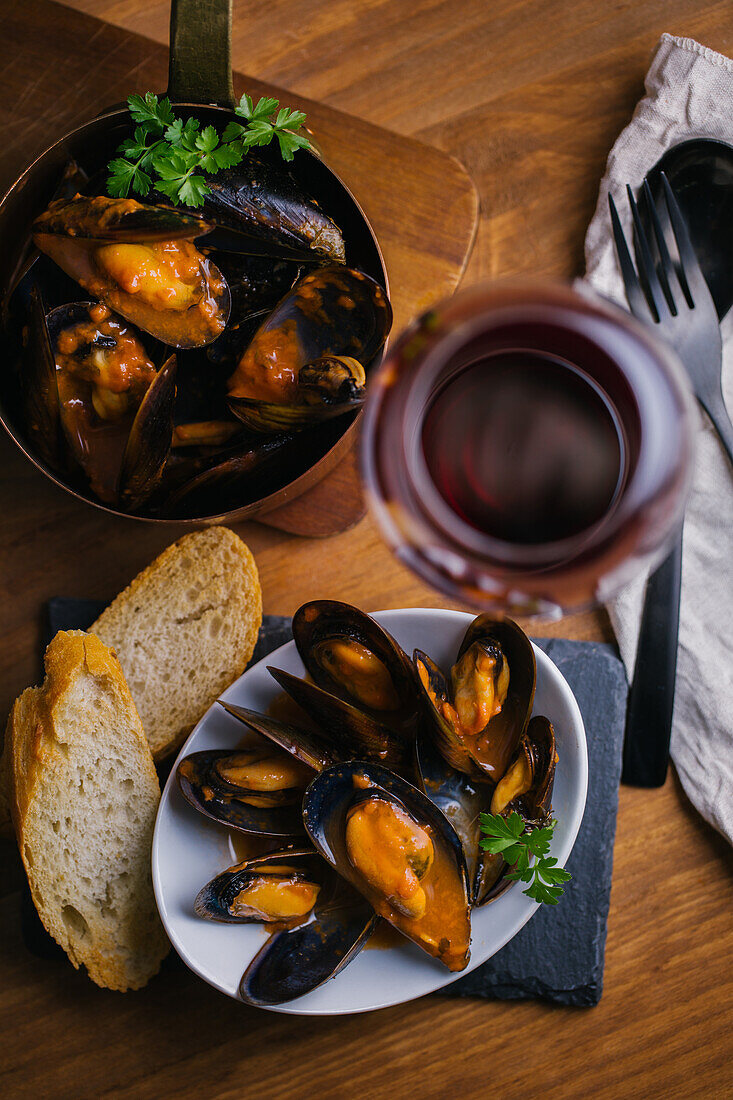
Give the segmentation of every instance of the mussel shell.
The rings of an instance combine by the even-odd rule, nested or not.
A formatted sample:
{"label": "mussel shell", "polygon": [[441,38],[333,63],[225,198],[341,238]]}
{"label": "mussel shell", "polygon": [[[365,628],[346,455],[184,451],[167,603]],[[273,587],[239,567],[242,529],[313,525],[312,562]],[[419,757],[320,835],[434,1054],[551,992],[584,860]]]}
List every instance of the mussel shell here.
{"label": "mussel shell", "polygon": [[319,894],[313,921],[292,930],[275,933],[255,956],[242,977],[239,990],[242,1001],[258,1007],[267,1007],[291,1001],[310,992],[337,975],[353,960],[368,940],[380,920],[368,903],[342,879],[334,897],[323,902]]}
{"label": "mussel shell", "polygon": [[491,786],[483,782],[475,782],[462,772],[451,767],[437,750],[432,739],[420,730],[415,741],[416,772],[421,790],[443,813],[457,834],[462,844],[466,861],[469,883],[475,886],[478,868],[484,856],[479,844],[482,835],[479,816],[481,812],[488,812],[491,799]]}
{"label": "mussel shell", "polygon": [[217,226],[207,242],[223,250],[290,259],[325,262],[331,261],[344,262],[345,248],[343,237],[337,226],[321,209],[316,201],[308,196],[285,169],[265,162],[251,152],[240,165],[206,178],[211,191],[204,199],[204,211],[208,219]]}
{"label": "mussel shell", "polygon": [[[367,369],[384,344],[392,324],[391,307],[382,286],[360,271],[333,264],[307,274],[286,294],[257,331],[248,346],[242,350],[240,361],[228,383],[230,397],[280,403],[280,393],[273,389],[271,397],[266,386],[252,389],[251,376],[260,372],[264,381],[269,377],[274,346],[293,375],[291,385],[296,386],[298,373],[302,367],[324,356],[343,356],[357,359]],[[285,387],[282,403],[292,403]]]}
{"label": "mussel shell", "polygon": [[527,793],[512,800],[503,812],[508,814],[514,811],[519,813],[528,825],[542,825],[550,814],[557,755],[556,750],[554,728],[549,719],[543,716],[535,716],[530,721],[522,738],[516,755],[523,753],[530,762],[533,778],[531,787]]}
{"label": "mussel shell", "polygon": [[307,364],[299,371],[299,402],[290,404],[269,402],[243,397],[229,397],[229,407],[247,428],[255,432],[270,433],[299,430],[351,412],[355,412],[363,405],[366,395],[365,387],[353,381],[346,383],[338,393],[302,383],[308,372],[315,374],[326,365],[339,364],[354,364],[360,368],[363,380],[363,369],[358,361],[342,356],[323,356],[311,364]]}
{"label": "mussel shell", "polygon": [[[441,811],[419,790],[387,769],[364,761],[351,761],[327,769],[319,774],[306,790],[303,803],[303,820],[310,839],[322,856],[367,899],[376,911],[428,954],[439,959],[452,970],[463,970],[468,963],[470,940],[470,906],[467,870],[461,841]],[[451,925],[444,910],[436,902],[431,916],[439,919],[440,939],[429,934],[428,914],[418,920],[405,916],[393,908],[383,896],[374,890],[352,865],[346,849],[346,820],[349,809],[368,796],[382,797],[406,811],[423,829],[428,827],[435,851],[435,860],[445,860],[455,873],[455,882],[460,898],[460,909]],[[354,786],[354,777],[367,777],[371,786],[365,790]],[[458,932],[452,939],[446,932],[451,927]]]}
{"label": "mussel shell", "polygon": [[[100,278],[94,263],[94,249],[105,242],[153,244],[169,240],[188,240],[208,230],[208,224],[201,219],[169,208],[139,204],[133,200],[78,197],[53,203],[34,223],[34,243],[68,275],[96,295]],[[200,262],[201,276],[216,304],[219,320],[224,323],[217,330],[201,328],[201,316],[197,302],[181,312],[156,307],[115,285],[111,279],[101,298],[116,312],[163,343],[179,349],[205,346],[217,338],[229,317],[231,300],[228,286],[223,276],[209,259],[202,255]],[[221,285],[217,291],[212,290],[214,282]]]}
{"label": "mussel shell", "polygon": [[[528,827],[542,827],[550,816],[552,791],[557,757],[556,753],[554,729],[551,722],[545,716],[535,716],[530,720],[510,767],[520,755],[524,755],[530,763],[533,779],[529,791],[509,802],[502,812],[506,816],[513,812],[519,813]],[[508,865],[501,855],[482,851],[474,882],[475,905],[480,906],[499,897],[513,882],[506,877]]]}
{"label": "mussel shell", "polygon": [[391,727],[375,719],[370,715],[311,683],[282,670],[268,666],[268,671],[299,707],[303,709],[323,733],[334,761],[344,761],[356,758],[365,759],[399,770],[410,763],[411,740]]}
{"label": "mussel shell", "polygon": [[[452,766],[479,780],[482,774],[494,783],[503,775],[517,747],[532,710],[536,680],[536,663],[531,642],[518,625],[509,619],[495,619],[486,613],[477,617],[469,626],[456,657],[457,662],[475,642],[493,642],[499,645],[509,665],[509,683],[507,696],[501,710],[487,725],[492,735],[490,752],[479,758],[470,739],[464,741],[457,737],[451,725],[434,705],[418,676],[420,691],[438,748]],[[431,688],[439,698],[453,700],[448,681],[439,668],[423,653],[416,651],[413,658],[426,666]]]}
{"label": "mussel shell", "polygon": [[197,810],[216,822],[245,833],[263,836],[297,837],[304,831],[299,806],[288,805],[269,808],[256,807],[240,801],[225,791],[213,767],[217,760],[232,755],[237,749],[220,750],[209,750],[193,753],[181,760],[177,768],[177,777],[180,788],[187,801]]}
{"label": "mussel shell", "polygon": [[315,771],[319,771],[335,762],[332,752],[333,748],[329,741],[311,730],[299,729],[293,725],[271,717],[224,701],[220,699],[219,704],[232,716],[252,730],[271,741]]}
{"label": "mussel shell", "polygon": [[137,243],[192,239],[208,232],[213,226],[201,218],[168,206],[144,204],[132,199],[112,199],[105,196],[88,197],[77,194],[70,197],[56,200],[34,221],[33,234],[45,234],[102,242]]}
{"label": "mussel shell", "polygon": [[231,507],[231,496],[236,491],[239,503],[244,503],[246,486],[251,485],[253,498],[264,494],[266,488],[262,478],[276,468],[278,462],[291,448],[294,436],[284,434],[262,442],[255,446],[249,441],[243,441],[230,448],[224,448],[217,456],[208,455],[198,458],[171,456],[163,472],[163,487],[166,495],[160,505],[161,514],[166,518],[182,518],[205,510],[207,514],[224,513]]}
{"label": "mussel shell", "polygon": [[173,417],[176,392],[175,382],[177,366],[176,356],[172,355],[166,361],[147,390],[135,416],[122,459],[118,484],[119,502],[132,510],[137,509],[151,496],[159,483],[170,451],[173,431]]}
{"label": "mussel shell", "polygon": [[[277,871],[281,867],[291,868],[299,878],[321,886],[329,870],[321,858],[310,848],[294,847],[288,849],[256,857],[233,866],[217,875],[200,890],[194,901],[194,911],[198,917],[224,923],[266,923],[253,916],[234,916],[228,909],[239,892],[267,867]],[[302,923],[307,920],[310,914],[294,919],[295,923]],[[281,926],[287,922],[277,918],[277,923]]]}
{"label": "mussel shell", "polygon": [[[302,605],[295,613],[292,624],[294,640],[300,656],[310,676],[318,686],[371,716],[382,724],[403,726],[415,722],[419,707],[419,698],[414,670],[409,658],[394,638],[371,617],[356,607],[338,601],[316,600]],[[317,660],[317,648],[324,643],[350,640],[357,642],[379,659],[388,671],[400,702],[398,711],[376,710],[370,707],[357,695],[353,694]]]}
{"label": "mussel shell", "polygon": [[[82,411],[87,407],[84,383],[80,383],[79,393],[68,408],[59,399],[59,376],[56,370],[54,349],[59,336],[63,330],[89,319],[89,312],[97,303],[90,300],[69,303],[55,308],[43,320],[40,339],[45,359],[49,354],[53,372],[53,387],[58,404],[58,423],[62,428],[75,461],[82,467],[89,481],[94,482],[95,470],[104,471],[97,476],[106,484],[105,495],[100,497],[132,511],[137,509],[156,489],[170,450],[173,427],[173,413],[176,390],[176,356],[171,356],[157,373],[144,395],[136,411],[125,417],[121,423],[108,425],[109,450],[95,462],[95,448],[99,449],[106,426],[102,423],[92,430],[88,415]],[[117,443],[111,441],[127,428],[128,435]],[[72,413],[73,425],[66,417]],[[110,461],[119,464],[110,467]]]}

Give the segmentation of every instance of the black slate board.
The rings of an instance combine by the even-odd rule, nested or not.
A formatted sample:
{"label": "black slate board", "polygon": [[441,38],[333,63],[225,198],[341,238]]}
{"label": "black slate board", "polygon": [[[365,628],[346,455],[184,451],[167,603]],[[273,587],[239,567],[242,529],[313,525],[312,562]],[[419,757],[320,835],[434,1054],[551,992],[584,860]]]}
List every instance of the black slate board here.
{"label": "black slate board", "polygon": [[[555,662],[575,694],[585,723],[589,760],[589,785],[586,809],[576,843],[566,866],[574,875],[557,907],[544,906],[500,952],[466,977],[451,984],[440,996],[481,996],[508,999],[539,998],[560,1004],[588,1006],[596,1004],[601,997],[607,920],[610,893],[627,690],[625,671],[613,645],[555,639],[535,639],[539,647]],[[87,629],[105,605],[95,601],[56,598],[48,603],[49,639],[60,629]],[[253,660],[253,664],[292,638],[289,618],[265,615]],[[55,947],[45,933],[31,905],[25,907],[23,923],[27,946],[37,954]]]}

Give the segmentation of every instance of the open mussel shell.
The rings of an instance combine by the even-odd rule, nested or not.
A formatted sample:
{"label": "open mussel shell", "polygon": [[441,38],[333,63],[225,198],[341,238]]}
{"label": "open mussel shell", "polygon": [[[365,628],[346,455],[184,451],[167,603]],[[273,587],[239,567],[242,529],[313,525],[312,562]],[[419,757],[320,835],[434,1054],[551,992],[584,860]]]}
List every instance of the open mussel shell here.
{"label": "open mussel shell", "polygon": [[[303,819],[312,843],[325,859],[365,897],[375,911],[426,952],[454,971],[463,970],[468,963],[470,942],[470,904],[467,872],[463,848],[457,835],[439,809],[420,791],[387,769],[364,761],[352,761],[329,768],[320,773],[307,789],[303,803]],[[385,880],[384,893],[352,862],[348,848],[347,831],[351,815],[362,812],[368,803],[378,803],[404,820],[409,819],[422,844],[429,845],[430,854],[420,866],[413,864],[422,896],[423,912],[400,910]],[[372,850],[378,861],[383,850],[376,843]],[[394,866],[384,871],[391,878]]]}
{"label": "open mussel shell", "polygon": [[[545,716],[535,716],[530,721],[521,739],[516,753],[505,774],[495,788],[488,812],[507,816],[513,812],[519,813],[528,828],[543,827],[551,813],[551,800],[557,756],[554,729],[551,722]],[[512,884],[505,876],[508,866],[501,855],[481,852],[474,882],[475,905],[479,906],[496,898]]]}
{"label": "open mussel shell", "polygon": [[203,218],[167,206],[144,204],[132,199],[114,199],[103,196],[90,197],[76,194],[72,196],[55,200],[35,221],[33,227],[34,234],[72,237],[99,242],[152,242],[194,238],[206,233],[212,228]]}
{"label": "open mussel shell", "polygon": [[481,647],[488,653],[495,653],[497,670],[506,661],[509,676],[506,696],[499,712],[493,716],[477,736],[463,734],[451,718],[454,696],[452,686],[435,663],[423,652],[416,650],[414,656],[420,690],[436,745],[447,761],[455,768],[478,780],[482,777],[495,782],[503,775],[516,749],[532,709],[536,680],[536,664],[532,645],[525,633],[510,619],[497,620],[488,615],[481,615],[471,623],[458,651],[456,665],[475,647]]}
{"label": "open mussel shell", "polygon": [[245,800],[251,793],[249,789],[238,790],[235,785],[222,781],[221,766],[243,750],[226,749],[201,751],[191,754],[180,761],[177,770],[178,783],[185,798],[194,808],[216,822],[245,833],[266,836],[296,837],[302,834],[303,827],[298,800],[288,799],[286,804],[264,806],[252,804]]}
{"label": "open mussel shell", "polygon": [[297,610],[293,618],[293,635],[300,656],[309,674],[318,686],[364,712],[382,724],[401,727],[414,723],[419,704],[415,673],[408,656],[391,635],[371,617],[355,607],[337,601],[320,600],[307,602]]}
{"label": "open mussel shell", "polygon": [[284,721],[218,699],[219,704],[233,717],[255,732],[268,739],[315,771],[319,771],[335,762],[332,745],[327,738],[320,736],[316,731],[301,729]]}
{"label": "open mussel shell", "polygon": [[133,510],[139,507],[151,496],[161,479],[163,470],[169,455],[173,430],[173,418],[176,390],[175,382],[177,366],[176,355],[171,355],[162,366],[145,394],[133,421],[121,463],[118,487],[120,503]]}
{"label": "open mussel shell", "polygon": [[[244,349],[228,384],[229,399],[244,399],[274,404],[299,405],[298,381],[300,369],[326,356],[345,357],[356,360],[367,369],[384,344],[392,324],[391,308],[383,287],[361,271],[332,264],[305,275],[281,300]],[[233,402],[232,409],[236,414],[237,406]]]}
{"label": "open mussel shell", "polygon": [[[40,320],[41,335],[35,345],[48,365],[43,369],[49,388],[57,404],[58,423],[72,457],[84,473],[93,492],[101,499],[133,511],[143,504],[154,491],[159,481],[170,450],[173,427],[173,413],[176,391],[176,357],[172,355],[154,376],[143,395],[120,416],[110,419],[101,419],[95,408],[92,382],[57,369],[55,351],[60,336],[65,330],[88,323],[93,331],[96,325],[89,313],[98,303],[82,301],[59,306]],[[97,336],[102,342],[115,338],[103,337],[97,330]],[[112,315],[109,320],[120,321]]]}
{"label": "open mussel shell", "polygon": [[250,398],[229,396],[229,407],[249,430],[265,433],[295,431],[358,410],[366,398],[366,376],[362,365],[355,359],[343,356],[324,356],[300,369],[297,382],[296,401],[288,404],[263,401]]}
{"label": "open mussel shell", "polygon": [[214,248],[249,254],[316,262],[345,261],[345,245],[341,231],[321,209],[316,201],[307,195],[284,168],[269,164],[250,153],[240,165],[207,177],[210,193],[205,197],[204,210],[207,218],[217,226],[208,240]]}
{"label": "open mussel shell", "polygon": [[293,929],[274,933],[251,961],[240,982],[239,993],[245,1002],[258,1007],[266,1007],[286,1003],[310,992],[337,975],[353,960],[368,940],[379,920],[371,906],[363,897],[321,860],[326,876],[310,921]]}
{"label": "open mussel shell", "polygon": [[[134,200],[76,196],[72,199],[55,201],[34,223],[34,243],[68,275],[115,311],[165,344],[178,349],[204,346],[214,341],[224,329],[231,309],[231,298],[226,281],[210,259],[197,251],[190,241],[210,227],[202,219],[168,208],[141,204]],[[152,270],[147,270],[159,254],[154,251],[168,242],[170,248],[186,249],[183,267],[196,268],[196,282],[171,274],[169,281],[169,299],[152,302],[140,288],[152,280]],[[158,272],[157,284],[165,277]]]}
{"label": "open mussel shell", "polygon": [[479,845],[482,834],[480,827],[480,813],[488,812],[491,799],[491,785],[473,780],[462,772],[452,768],[438,751],[432,739],[420,730],[415,741],[416,771],[420,787],[424,793],[443,813],[457,834],[463,847],[468,873],[468,880],[472,887],[472,903],[479,865],[485,856]]}
{"label": "open mussel shell", "polygon": [[268,671],[293,700],[319,728],[333,760],[342,761],[356,758],[365,759],[399,770],[410,765],[411,740],[394,729],[318,686],[284,671],[268,666]]}
{"label": "open mussel shell", "polygon": [[321,858],[310,848],[294,847],[243,861],[220,873],[200,890],[194,902],[194,913],[205,919],[227,923],[275,923],[280,927],[294,927],[308,919],[316,903],[328,869]]}
{"label": "open mussel shell", "polygon": [[163,473],[163,486],[166,494],[159,509],[165,518],[180,518],[205,508],[209,514],[227,511],[232,493],[236,491],[241,501],[248,485],[252,485],[253,497],[262,493],[262,477],[276,467],[277,463],[292,448],[293,436],[284,434],[265,441],[255,447],[245,441],[221,450],[217,455],[207,455],[194,458],[171,455]]}

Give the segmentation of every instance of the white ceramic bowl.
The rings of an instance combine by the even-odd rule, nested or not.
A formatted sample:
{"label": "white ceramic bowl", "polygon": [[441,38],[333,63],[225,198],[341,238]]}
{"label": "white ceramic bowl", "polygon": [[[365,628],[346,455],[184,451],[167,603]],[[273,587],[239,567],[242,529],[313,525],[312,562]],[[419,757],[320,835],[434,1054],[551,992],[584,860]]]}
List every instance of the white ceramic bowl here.
{"label": "white ceramic bowl", "polygon": [[[184,800],[176,780],[174,766],[162,796],[153,840],[152,867],[156,900],[165,929],[182,960],[205,981],[235,999],[241,975],[268,935],[261,925],[229,925],[202,920],[193,913],[193,901],[201,886],[238,859],[229,830],[202,816]],[[363,950],[339,976],[305,996],[274,1010],[307,1015],[355,1013],[395,1005],[437,990],[459,978],[406,940],[397,946],[378,950]],[[587,790],[587,750],[581,713],[567,682],[550,659],[535,647],[537,678],[534,713],[548,716],[555,728],[559,756],[552,799],[556,825],[551,852],[563,866],[572,848],[583,816]],[[449,667],[472,616],[462,612],[426,609],[405,609],[376,613],[374,617],[411,653],[416,646],[428,652],[441,666]],[[523,884],[517,882],[495,901],[472,913],[471,960],[465,974],[484,962],[508,942],[539,908],[523,891]],[[280,690],[265,668],[269,663],[301,676],[305,673],[294,644],[290,642],[250,669],[222,695],[225,700],[263,712]],[[240,745],[245,727],[215,704],[200,721],[181,750],[179,758],[195,751]]]}

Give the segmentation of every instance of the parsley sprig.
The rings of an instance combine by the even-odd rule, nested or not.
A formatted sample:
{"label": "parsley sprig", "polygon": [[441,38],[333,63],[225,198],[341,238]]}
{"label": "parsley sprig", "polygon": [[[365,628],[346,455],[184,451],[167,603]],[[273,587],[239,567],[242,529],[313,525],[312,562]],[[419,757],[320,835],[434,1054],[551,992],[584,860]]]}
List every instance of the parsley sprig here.
{"label": "parsley sprig", "polygon": [[107,189],[112,197],[127,197],[131,191],[143,197],[154,187],[175,203],[199,208],[211,190],[203,174],[215,174],[242,161],[252,146],[266,146],[276,138],[284,161],[291,161],[298,148],[312,148],[308,139],[297,131],[303,126],[307,116],[302,112],[280,107],[277,99],[262,96],[256,104],[245,92],[235,110],[242,122],[231,121],[220,135],[214,126],[201,127],[197,118],[182,119],[175,115],[169,99],[149,92],[143,96],[135,95],[128,97],[129,114],[136,125],[132,137],[122,142],[117,151],[119,155],[110,162]]}
{"label": "parsley sprig", "polygon": [[486,834],[480,841],[480,846],[492,854],[500,854],[513,869],[505,876],[512,881],[522,881],[530,885],[523,893],[539,903],[556,904],[563,893],[562,884],[570,880],[572,874],[557,866],[557,859],[548,855],[556,821],[552,818],[547,826],[527,830],[520,814],[514,811],[506,817],[496,814],[480,813],[480,830]]}

